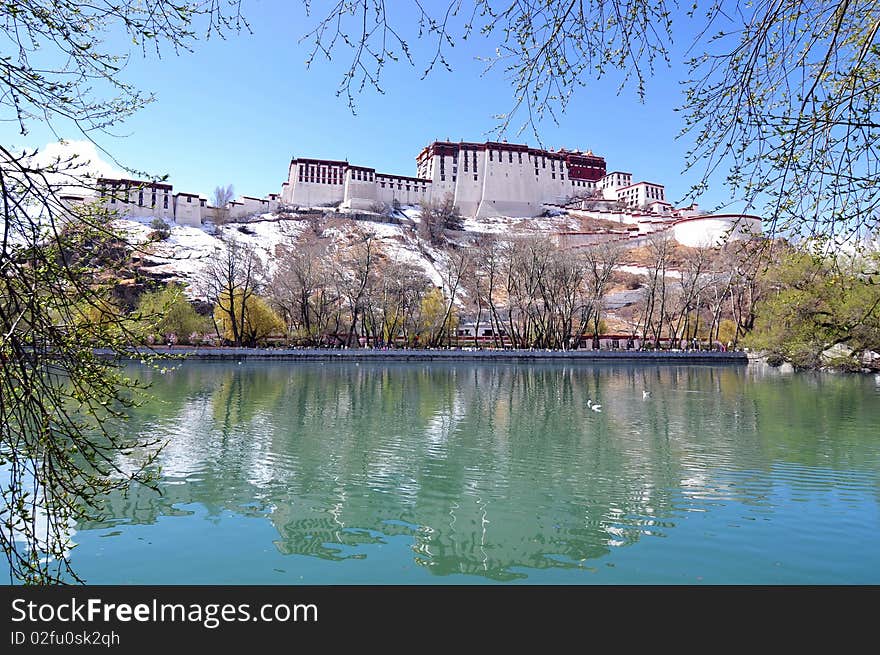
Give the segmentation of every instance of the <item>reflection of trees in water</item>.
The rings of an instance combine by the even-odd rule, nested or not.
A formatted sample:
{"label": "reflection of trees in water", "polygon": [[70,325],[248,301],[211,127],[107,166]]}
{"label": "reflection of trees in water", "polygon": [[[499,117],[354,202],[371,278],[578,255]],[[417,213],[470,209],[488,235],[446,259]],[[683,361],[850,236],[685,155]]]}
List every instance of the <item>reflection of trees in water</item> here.
{"label": "reflection of trees in water", "polygon": [[[822,399],[804,398],[810,378],[755,380],[741,368],[552,365],[348,364],[186,364],[180,370],[154,379],[156,395],[169,401],[135,417],[142,430],[164,431],[172,441],[163,455],[166,483],[161,498],[147,491],[110,499],[110,514],[146,523],[175,512],[174,505],[198,502],[215,514],[225,509],[268,516],[278,531],[278,550],[332,559],[360,556],[358,547],[400,534],[413,539],[414,560],[438,575],[461,572],[505,580],[522,575],[521,568],[585,566],[613,548],[668,529],[683,504],[721,497],[759,504],[770,494],[767,473],[780,457],[786,461],[855,464],[860,444],[852,439],[840,447],[821,438],[794,440],[779,424],[779,407],[803,407],[802,426],[832,424],[841,402],[869,426],[870,411],[851,385],[830,383]],[[600,415],[587,409],[587,399],[604,404]]]}

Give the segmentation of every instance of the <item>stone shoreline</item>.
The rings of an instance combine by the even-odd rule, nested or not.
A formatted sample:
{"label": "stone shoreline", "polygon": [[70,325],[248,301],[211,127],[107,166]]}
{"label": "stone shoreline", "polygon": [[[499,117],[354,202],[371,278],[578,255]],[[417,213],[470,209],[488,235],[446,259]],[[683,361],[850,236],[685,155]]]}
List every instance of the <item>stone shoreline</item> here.
{"label": "stone shoreline", "polygon": [[[151,350],[133,351],[130,358],[136,359],[150,354],[182,356],[192,360],[321,361],[552,361],[619,362],[640,362],[649,363],[664,362],[730,364],[748,365],[749,357],[745,352],[691,351],[625,351],[585,350],[563,351],[537,350],[483,350],[439,349],[435,350],[379,349],[337,349],[231,348],[178,347],[155,347]],[[112,356],[112,352],[98,348],[95,353],[101,356]]]}

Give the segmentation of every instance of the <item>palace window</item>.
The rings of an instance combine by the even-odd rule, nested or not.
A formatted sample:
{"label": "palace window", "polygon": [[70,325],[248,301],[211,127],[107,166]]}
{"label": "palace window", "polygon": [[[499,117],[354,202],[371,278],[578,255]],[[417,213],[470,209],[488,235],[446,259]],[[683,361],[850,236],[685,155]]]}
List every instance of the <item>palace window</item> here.
{"label": "palace window", "polygon": [[155,190],[154,190],[151,195],[151,207],[155,207],[156,205],[156,195]]}
{"label": "palace window", "polygon": [[521,152],[518,152],[518,163],[521,164],[522,164],[522,159]]}
{"label": "palace window", "polygon": [[513,163],[512,152],[513,151],[509,151],[508,153],[509,157],[509,163]]}
{"label": "palace window", "polygon": [[490,148],[489,153],[489,159],[490,161],[494,161],[493,156],[493,152]]}
{"label": "palace window", "polygon": [[190,196],[187,196],[186,199],[187,199],[187,203],[191,203],[192,201]]}
{"label": "palace window", "polygon": [[138,196],[138,204],[139,206],[143,206],[143,190],[140,190]]}
{"label": "palace window", "polygon": [[167,191],[164,196],[163,203],[163,208],[167,210],[168,208],[168,196]]}

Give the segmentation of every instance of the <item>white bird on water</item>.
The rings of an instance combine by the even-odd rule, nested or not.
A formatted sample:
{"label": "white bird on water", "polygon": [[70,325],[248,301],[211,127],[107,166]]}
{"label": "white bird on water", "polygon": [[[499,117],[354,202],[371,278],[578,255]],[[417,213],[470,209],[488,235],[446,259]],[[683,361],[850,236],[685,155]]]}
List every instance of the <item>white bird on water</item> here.
{"label": "white bird on water", "polygon": [[651,397],[651,391],[645,390],[643,390],[643,400],[645,400]]}
{"label": "white bird on water", "polygon": [[602,405],[598,404],[593,404],[592,400],[588,398],[587,403],[587,407],[596,412],[601,412],[601,409]]}

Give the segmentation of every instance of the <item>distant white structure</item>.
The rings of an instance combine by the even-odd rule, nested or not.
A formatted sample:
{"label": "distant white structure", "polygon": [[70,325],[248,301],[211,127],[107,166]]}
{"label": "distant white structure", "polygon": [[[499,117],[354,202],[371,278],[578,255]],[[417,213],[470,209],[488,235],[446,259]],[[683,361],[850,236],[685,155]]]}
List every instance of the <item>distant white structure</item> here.
{"label": "distant white structure", "polygon": [[370,210],[378,203],[392,203],[396,200],[402,204],[419,204],[431,198],[431,180],[379,173],[373,168],[352,165],[344,161],[299,158],[291,161],[288,173],[288,181],[282,185],[281,199],[285,204],[305,207],[338,205],[344,208],[360,210]]}
{"label": "distant white structure", "polygon": [[[366,211],[397,202],[412,205],[451,197],[461,213],[469,217],[532,217],[549,210],[563,212],[576,217],[602,220],[605,228],[592,231],[557,233],[557,242],[566,248],[610,241],[636,241],[655,233],[666,232],[684,246],[715,246],[728,240],[750,238],[761,234],[761,219],[757,216],[737,214],[708,214],[695,205],[676,209],[666,198],[664,185],[647,181],[633,182],[632,172],[606,171],[605,159],[588,151],[560,149],[535,149],[523,144],[435,141],[418,152],[416,177],[379,173],[376,169],[338,160],[292,158],[280,194],[270,194],[263,198],[242,195],[224,208],[229,219],[274,212],[281,207],[330,207]],[[107,178],[99,180],[99,194],[109,208],[129,217],[157,218],[196,227],[216,217],[218,210],[197,194],[174,192],[170,184]],[[65,196],[68,202],[82,202],[85,197]],[[608,222],[619,225],[608,230]]]}
{"label": "distant white structure", "polygon": [[762,231],[760,218],[756,216],[733,214],[706,214],[677,219],[673,222],[670,229],[674,239],[683,245],[693,247],[713,247],[721,245],[727,241],[749,239],[760,236]]}
{"label": "distant white structure", "polygon": [[568,213],[577,217],[595,219],[618,224],[617,228],[578,232],[560,232],[555,235],[556,243],[562,247],[581,247],[604,242],[619,242],[640,245],[653,235],[666,234],[679,243],[691,247],[717,247],[729,241],[757,238],[762,234],[762,222],[760,217],[746,214],[712,214],[700,210],[696,203],[684,208],[676,209],[666,202],[651,203],[639,209],[631,208],[609,207],[607,201],[600,200],[570,202],[578,208],[569,209]]}
{"label": "distant white structure", "polygon": [[368,210],[378,203],[418,204],[430,200],[440,200],[450,194],[462,214],[475,217],[496,216],[532,216],[541,213],[544,204],[564,202],[574,196],[592,193],[605,172],[605,160],[589,152],[542,150],[522,145],[497,142],[472,143],[433,142],[417,155],[417,177],[379,173],[373,168],[351,165],[347,161],[295,158],[290,163],[287,182],[283,186],[281,198],[284,203],[301,207],[337,204],[344,208]]}
{"label": "distant white structure", "polygon": [[[182,192],[174,193],[172,185],[141,180],[109,178],[99,178],[97,185],[97,198],[103,199],[105,205],[109,210],[118,212],[120,216],[135,218],[157,218],[181,225],[198,227],[206,221],[215,218],[216,208],[207,204],[207,200],[197,194]],[[275,211],[279,205],[279,194],[271,194],[265,198],[256,198],[249,196],[243,196],[229,203],[227,207],[229,219],[235,219],[254,214]],[[61,198],[67,203],[76,204],[96,199],[94,196],[74,195],[66,195]]]}

